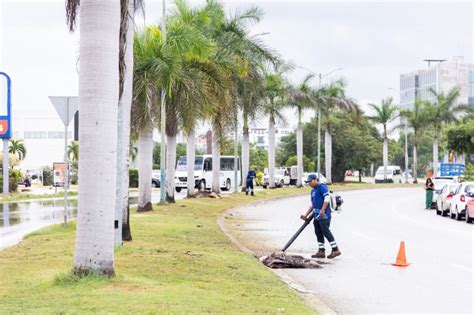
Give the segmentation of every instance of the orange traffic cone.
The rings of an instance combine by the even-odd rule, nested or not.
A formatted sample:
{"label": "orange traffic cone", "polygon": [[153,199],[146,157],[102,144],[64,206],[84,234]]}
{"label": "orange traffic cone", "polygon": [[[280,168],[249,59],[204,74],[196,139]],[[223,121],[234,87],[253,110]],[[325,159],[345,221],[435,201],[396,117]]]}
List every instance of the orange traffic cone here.
{"label": "orange traffic cone", "polygon": [[401,241],[397,257],[395,263],[392,263],[393,266],[405,267],[409,265],[407,262],[405,251],[405,242],[403,241]]}

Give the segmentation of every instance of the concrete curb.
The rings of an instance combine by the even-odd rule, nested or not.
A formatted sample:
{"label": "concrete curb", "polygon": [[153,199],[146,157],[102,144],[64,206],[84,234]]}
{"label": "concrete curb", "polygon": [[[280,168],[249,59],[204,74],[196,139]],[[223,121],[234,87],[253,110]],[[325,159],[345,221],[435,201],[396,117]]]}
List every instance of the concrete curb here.
{"label": "concrete curb", "polygon": [[[338,314],[326,304],[312,291],[306,289],[292,278],[282,269],[269,269],[280,278],[280,280],[292,289],[304,300],[305,304],[316,311],[321,314]],[[240,208],[243,208],[257,205],[264,202],[272,201],[289,198],[299,197],[303,195],[296,194],[298,195],[290,196],[278,197],[265,200],[261,200],[234,207],[226,210],[218,217],[217,224],[223,232],[240,250],[253,256],[258,257],[258,255],[239,241],[236,237],[233,236],[226,226],[225,217],[230,212]]]}

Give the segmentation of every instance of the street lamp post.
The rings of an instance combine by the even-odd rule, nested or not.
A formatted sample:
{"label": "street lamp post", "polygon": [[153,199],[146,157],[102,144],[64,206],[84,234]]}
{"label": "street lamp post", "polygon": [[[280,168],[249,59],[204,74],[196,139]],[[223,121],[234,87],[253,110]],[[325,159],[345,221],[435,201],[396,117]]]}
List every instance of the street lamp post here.
{"label": "street lamp post", "polygon": [[[161,143],[160,150],[160,203],[165,203],[166,201],[166,147],[166,105],[165,100],[166,94],[165,89],[161,89],[161,101],[160,126]],[[163,0],[162,13],[162,27],[163,45],[165,44],[166,38],[166,2],[167,1]]]}

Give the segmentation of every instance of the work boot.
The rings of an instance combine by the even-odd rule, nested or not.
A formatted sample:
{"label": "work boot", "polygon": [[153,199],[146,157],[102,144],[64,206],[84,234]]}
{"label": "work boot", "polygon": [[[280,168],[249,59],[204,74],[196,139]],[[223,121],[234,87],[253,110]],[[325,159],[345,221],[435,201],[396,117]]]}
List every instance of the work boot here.
{"label": "work boot", "polygon": [[339,248],[334,248],[331,253],[331,254],[327,256],[328,259],[332,259],[336,257],[341,255],[341,252],[337,249]]}
{"label": "work boot", "polygon": [[245,193],[245,195],[248,195],[248,190],[246,190]]}
{"label": "work boot", "polygon": [[325,251],[326,250],[321,250],[321,248],[318,252],[310,256],[313,258],[326,258]]}
{"label": "work boot", "polygon": [[251,196],[254,196],[254,192],[252,190],[251,192]]}

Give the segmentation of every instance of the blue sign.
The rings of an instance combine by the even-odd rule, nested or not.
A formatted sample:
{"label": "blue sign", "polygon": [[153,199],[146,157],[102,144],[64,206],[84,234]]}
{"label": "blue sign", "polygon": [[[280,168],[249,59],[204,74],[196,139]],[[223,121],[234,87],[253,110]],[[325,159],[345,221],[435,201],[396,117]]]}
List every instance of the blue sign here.
{"label": "blue sign", "polygon": [[465,166],[466,165],[461,164],[457,164],[441,163],[440,168],[441,177],[442,176],[460,176],[464,174]]}
{"label": "blue sign", "polygon": [[0,138],[7,138],[7,139],[11,138],[11,80],[9,76],[4,72],[0,72]]}

